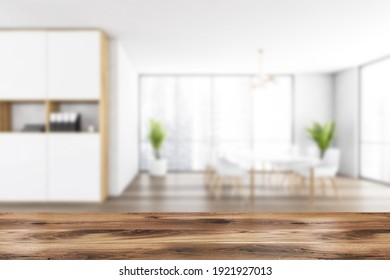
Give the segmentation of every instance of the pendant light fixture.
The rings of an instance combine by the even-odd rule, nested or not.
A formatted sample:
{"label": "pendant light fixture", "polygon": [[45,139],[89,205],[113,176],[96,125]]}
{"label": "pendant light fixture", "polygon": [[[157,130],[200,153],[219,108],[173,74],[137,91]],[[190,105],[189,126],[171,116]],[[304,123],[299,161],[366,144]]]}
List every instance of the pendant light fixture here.
{"label": "pendant light fixture", "polygon": [[276,80],[275,76],[271,75],[267,75],[264,70],[264,51],[261,49],[259,49],[259,70],[252,83],[251,88],[254,91],[259,90],[265,87],[269,84],[275,84]]}

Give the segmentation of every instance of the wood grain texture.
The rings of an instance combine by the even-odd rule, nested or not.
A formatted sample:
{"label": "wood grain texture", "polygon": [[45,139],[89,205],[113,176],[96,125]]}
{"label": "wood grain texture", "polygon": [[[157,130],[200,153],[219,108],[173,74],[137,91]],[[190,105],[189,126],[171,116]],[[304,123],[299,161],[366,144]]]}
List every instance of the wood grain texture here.
{"label": "wood grain texture", "polygon": [[158,213],[77,213],[72,214],[38,213],[0,213],[0,259],[390,259],[390,213],[285,213]]}
{"label": "wood grain texture", "polygon": [[109,169],[109,41],[107,36],[104,32],[100,32],[101,48],[101,90],[100,103],[99,118],[99,122],[101,141],[101,201],[105,201],[108,197]]}
{"label": "wood grain texture", "polygon": [[0,131],[3,132],[7,132],[11,131],[12,127],[12,113],[11,104],[8,102],[0,102]]}
{"label": "wood grain texture", "polygon": [[[223,192],[220,199],[216,199],[205,185],[203,173],[169,173],[165,178],[154,178],[146,174],[140,174],[119,197],[111,197],[104,203],[26,203],[18,202],[0,203],[0,212],[57,212],[61,213],[68,212],[76,213],[83,212],[129,212],[133,213],[146,212],[253,212],[261,213],[279,212],[306,212],[310,213],[317,212],[355,212],[390,212],[390,190],[389,186],[372,182],[343,177],[338,177],[337,180],[340,187],[341,200],[337,200],[329,182],[326,182],[327,193],[323,194],[319,189],[314,204],[308,202],[309,188],[299,188],[299,193],[293,188],[280,185],[278,179],[268,185],[263,185],[261,179],[263,174],[257,174],[256,196],[253,200],[250,196],[250,191],[248,185],[242,194],[238,194],[235,189],[230,186],[224,186]],[[299,180],[295,181],[299,184]]]}
{"label": "wood grain texture", "polygon": [[59,104],[58,102],[46,100],[45,102],[46,110],[46,132],[50,132],[50,117],[52,113],[54,113],[58,112],[59,108]]}

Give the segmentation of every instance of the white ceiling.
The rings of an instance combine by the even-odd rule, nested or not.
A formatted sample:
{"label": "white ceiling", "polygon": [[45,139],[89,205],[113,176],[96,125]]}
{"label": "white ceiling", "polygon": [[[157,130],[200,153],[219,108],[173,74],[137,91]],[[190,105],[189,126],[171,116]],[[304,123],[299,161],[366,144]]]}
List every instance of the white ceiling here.
{"label": "white ceiling", "polygon": [[274,73],[318,72],[331,72],[350,67],[390,54],[390,0],[385,0],[0,0],[0,27],[5,28],[78,27],[95,27],[105,29],[111,37],[122,40],[138,70],[143,73],[251,73],[257,70],[257,48],[264,48],[266,53],[266,71]]}

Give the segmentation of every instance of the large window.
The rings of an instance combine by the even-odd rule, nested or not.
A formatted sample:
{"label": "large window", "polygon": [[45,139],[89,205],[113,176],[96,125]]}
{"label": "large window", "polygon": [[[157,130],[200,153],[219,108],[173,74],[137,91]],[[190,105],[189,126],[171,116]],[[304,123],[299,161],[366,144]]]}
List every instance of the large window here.
{"label": "large window", "polygon": [[360,171],[362,177],[379,181],[390,183],[390,92],[390,59],[386,59],[366,66],[362,68],[361,77],[361,122]]}
{"label": "large window", "polygon": [[211,158],[213,149],[217,148],[226,150],[235,149],[247,150],[252,149],[260,150],[279,149],[291,145],[292,129],[292,80],[290,76],[281,76],[275,85],[269,87],[259,93],[250,92],[250,83],[253,77],[249,76],[161,76],[145,75],[140,77],[141,90],[140,94],[141,106],[141,170],[147,170],[149,161],[152,155],[150,146],[147,140],[149,121],[153,118],[162,121],[167,129],[168,138],[162,152],[169,162],[169,170],[188,171],[203,170]]}

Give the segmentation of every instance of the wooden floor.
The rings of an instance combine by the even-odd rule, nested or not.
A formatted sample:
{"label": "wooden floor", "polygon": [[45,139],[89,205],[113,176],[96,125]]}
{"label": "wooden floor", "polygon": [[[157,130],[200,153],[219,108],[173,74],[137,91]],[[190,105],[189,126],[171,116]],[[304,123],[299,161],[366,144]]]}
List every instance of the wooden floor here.
{"label": "wooden floor", "polygon": [[390,213],[274,213],[119,213],[88,213],[83,214],[35,213],[0,213],[0,259],[390,259]]}
{"label": "wooden floor", "polygon": [[298,193],[288,186],[281,184],[281,179],[276,177],[263,183],[261,174],[257,175],[256,197],[252,201],[249,196],[249,186],[241,196],[237,195],[231,187],[225,186],[221,199],[215,199],[203,182],[203,175],[199,173],[175,173],[169,175],[164,179],[151,178],[146,174],[141,174],[128,187],[120,197],[110,198],[106,203],[0,203],[0,212],[390,212],[390,186],[383,185],[365,181],[341,177],[337,179],[340,190],[341,200],[337,200],[331,186],[328,184],[324,194],[319,183],[316,189],[316,199],[314,205],[308,202],[308,187],[304,188]]}

